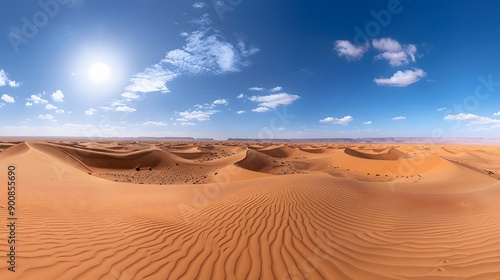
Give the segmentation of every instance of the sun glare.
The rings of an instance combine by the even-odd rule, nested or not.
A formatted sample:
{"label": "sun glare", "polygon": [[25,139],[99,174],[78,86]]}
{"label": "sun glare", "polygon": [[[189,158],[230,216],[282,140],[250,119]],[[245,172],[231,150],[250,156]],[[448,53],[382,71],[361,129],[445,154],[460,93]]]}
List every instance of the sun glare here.
{"label": "sun glare", "polygon": [[89,71],[89,79],[93,82],[97,84],[101,84],[109,80],[111,72],[110,68],[105,64],[103,63],[96,63],[91,66],[91,67]]}

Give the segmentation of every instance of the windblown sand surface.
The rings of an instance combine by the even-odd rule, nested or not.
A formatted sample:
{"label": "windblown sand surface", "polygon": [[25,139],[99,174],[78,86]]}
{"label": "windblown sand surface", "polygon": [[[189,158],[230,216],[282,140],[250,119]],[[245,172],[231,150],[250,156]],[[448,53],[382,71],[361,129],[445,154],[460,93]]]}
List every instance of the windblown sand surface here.
{"label": "windblown sand surface", "polygon": [[492,146],[359,144],[353,145],[321,144],[256,144],[217,142],[2,142],[0,146],[0,220],[7,225],[7,167],[13,163],[17,169],[17,261],[15,274],[7,270],[7,226],[0,226],[0,279],[500,279],[500,148]]}

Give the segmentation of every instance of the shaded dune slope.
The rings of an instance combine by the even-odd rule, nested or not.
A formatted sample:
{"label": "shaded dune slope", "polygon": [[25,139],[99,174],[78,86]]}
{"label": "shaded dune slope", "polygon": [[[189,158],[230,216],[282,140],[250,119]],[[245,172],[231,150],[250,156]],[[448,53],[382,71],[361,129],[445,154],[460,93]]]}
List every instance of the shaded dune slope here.
{"label": "shaded dune slope", "polygon": [[355,150],[351,148],[347,148],[343,151],[347,154],[352,156],[366,159],[379,160],[397,160],[403,158],[407,158],[410,156],[403,152],[402,152],[395,148],[388,149],[390,150],[386,152],[376,153],[367,153],[357,150]]}

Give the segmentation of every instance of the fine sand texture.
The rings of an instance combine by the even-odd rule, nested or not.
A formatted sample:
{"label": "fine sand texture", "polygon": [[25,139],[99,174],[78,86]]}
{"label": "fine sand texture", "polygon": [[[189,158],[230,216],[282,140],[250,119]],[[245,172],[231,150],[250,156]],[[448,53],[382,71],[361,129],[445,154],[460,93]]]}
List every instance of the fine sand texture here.
{"label": "fine sand texture", "polygon": [[[500,279],[500,146],[397,144],[338,144],[203,142],[132,142],[48,141],[4,142],[0,147],[0,279],[321,279]],[[8,271],[9,243],[7,182],[8,168],[12,164],[16,169],[16,272]]]}

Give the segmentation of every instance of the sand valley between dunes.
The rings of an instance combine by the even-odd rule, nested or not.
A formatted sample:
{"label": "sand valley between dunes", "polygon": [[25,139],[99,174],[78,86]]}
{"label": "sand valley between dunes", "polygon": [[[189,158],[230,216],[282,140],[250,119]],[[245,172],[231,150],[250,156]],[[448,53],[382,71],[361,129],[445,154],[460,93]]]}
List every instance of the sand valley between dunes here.
{"label": "sand valley between dunes", "polygon": [[[9,142],[0,142],[0,251],[0,279],[473,279],[500,279],[500,146],[397,144],[338,144],[203,142],[131,142],[45,141]],[[8,166],[16,166],[16,185],[15,272],[9,271],[8,185]]]}

